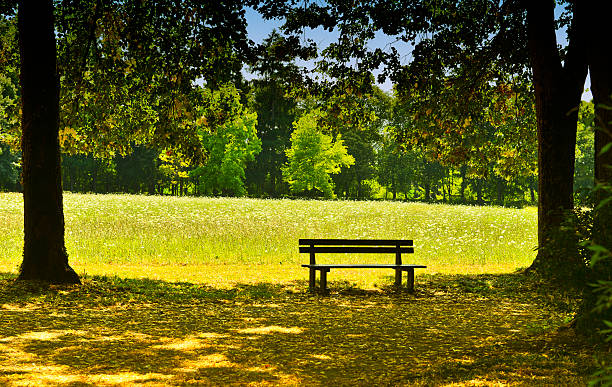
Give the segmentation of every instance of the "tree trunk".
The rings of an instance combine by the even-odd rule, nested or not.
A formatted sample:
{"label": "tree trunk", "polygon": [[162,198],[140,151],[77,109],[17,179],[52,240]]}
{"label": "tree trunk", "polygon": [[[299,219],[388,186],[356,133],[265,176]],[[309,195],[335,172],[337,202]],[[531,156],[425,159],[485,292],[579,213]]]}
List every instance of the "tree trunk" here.
{"label": "tree trunk", "polygon": [[478,178],[475,182],[476,194],[476,203],[479,205],[483,205],[484,203],[484,201],[482,191],[482,187],[483,183],[482,179]]}
{"label": "tree trunk", "polygon": [[39,280],[55,283],[80,283],[79,277],[69,265],[64,240],[64,225],[60,154],[58,137],[59,125],[59,84],[56,68],[56,49],[54,29],[53,4],[51,0],[33,2],[23,0],[19,2],[18,17],[19,44],[21,61],[20,76],[22,116],[22,140],[24,207],[24,247],[23,258],[18,279],[23,280]]}
{"label": "tree trunk", "polygon": [[467,186],[467,176],[466,178],[467,172],[467,167],[463,164],[460,168],[460,175],[461,179],[460,188],[460,197],[461,203],[465,203],[466,202],[465,195],[465,190]]}
{"label": "tree trunk", "polygon": [[[612,55],[609,49],[601,44],[609,34],[606,13],[599,12],[592,5],[585,16],[589,21],[587,34],[589,38],[587,59],[589,64],[590,75],[596,121],[594,152],[595,156],[594,174],[595,183],[605,187],[595,191],[596,205],[601,204],[594,212],[593,237],[593,243],[612,251],[612,204],[604,202],[612,195],[612,150],[602,153],[603,148],[608,144],[612,143],[612,77]],[[600,329],[606,329],[603,320],[612,320],[612,309],[608,308],[599,312],[593,310],[597,303],[598,294],[594,292],[594,288],[587,286],[584,293],[582,308],[577,325],[581,331],[591,334]],[[588,283],[594,283],[612,280],[612,257],[608,257],[593,265],[589,274]]]}
{"label": "tree trunk", "polygon": [[538,218],[538,238],[539,252],[531,268],[548,275],[552,267],[561,266],[566,271],[571,271],[574,266],[576,254],[571,251],[558,251],[551,243],[555,237],[563,239],[559,234],[560,226],[566,212],[573,210],[573,180],[578,109],[587,73],[586,58],[580,16],[575,14],[568,32],[569,44],[564,64],[562,64],[556,42],[553,1],[530,1],[527,6],[528,42],[535,91],[538,137],[538,167],[539,171],[538,188],[539,195]]}
{"label": "tree trunk", "polygon": [[[607,36],[607,22],[594,12],[589,19],[591,24],[589,51],[588,55],[592,93],[595,107],[596,126],[595,135],[595,159],[594,174],[596,184],[603,184],[608,185],[612,184],[612,149],[602,154],[603,148],[608,144],[612,143],[612,56],[609,49],[604,49],[601,45],[601,39]],[[597,211],[595,221],[594,242],[604,246],[609,249],[612,247],[612,205],[605,205]],[[600,203],[610,196],[610,189],[601,189],[596,192],[596,203]],[[604,23],[595,25],[594,23]]]}
{"label": "tree trunk", "polygon": [[496,178],[497,182],[496,183],[496,187],[497,201],[499,205],[503,205],[505,200],[505,187],[506,189],[503,179],[498,177],[499,178]]}
{"label": "tree trunk", "polygon": [[96,190],[97,185],[98,167],[98,163],[95,157],[93,155],[91,156],[92,162],[92,175],[90,185],[90,192],[93,193],[97,193],[97,188]]}

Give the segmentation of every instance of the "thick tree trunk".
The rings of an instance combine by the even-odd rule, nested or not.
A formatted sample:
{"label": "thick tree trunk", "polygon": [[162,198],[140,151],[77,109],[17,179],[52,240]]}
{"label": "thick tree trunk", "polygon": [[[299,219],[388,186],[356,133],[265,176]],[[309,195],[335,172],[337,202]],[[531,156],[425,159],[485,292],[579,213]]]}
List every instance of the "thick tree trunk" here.
{"label": "thick tree trunk", "polygon": [[[595,160],[594,171],[595,183],[601,185],[601,189],[596,190],[595,195],[596,205],[601,204],[594,212],[593,237],[593,243],[612,251],[612,202],[605,202],[612,194],[612,150],[602,153],[603,148],[612,141],[612,52],[603,43],[609,34],[607,14],[599,11],[592,6],[584,10],[589,21],[587,34],[589,38],[587,55],[589,66],[592,92],[595,109],[595,142],[594,146]],[[605,327],[603,320],[612,320],[612,309],[608,309],[597,312],[593,310],[597,303],[598,296],[592,287],[586,286],[584,294],[582,308],[578,322],[578,326],[581,331],[591,334]],[[608,257],[592,265],[588,280],[589,284],[601,281],[612,281],[612,257]]]}
{"label": "thick tree trunk", "polygon": [[578,109],[587,72],[584,42],[580,28],[579,17],[574,16],[572,28],[567,32],[570,41],[564,65],[562,64],[556,42],[554,18],[554,1],[532,1],[527,4],[527,13],[529,52],[533,75],[535,91],[538,137],[538,167],[539,171],[538,188],[539,196],[538,219],[538,242],[540,250],[531,268],[549,275],[552,268],[559,266],[566,266],[564,270],[571,271],[575,262],[565,261],[577,257],[570,251],[561,252],[551,244],[554,238],[563,238],[559,233],[561,224],[567,211],[573,210],[573,180]]}
{"label": "thick tree trunk", "polygon": [[69,265],[64,242],[64,223],[60,157],[58,136],[59,124],[59,84],[56,69],[56,51],[53,14],[53,5],[51,0],[33,2],[23,0],[19,2],[18,15],[19,42],[21,62],[20,78],[22,111],[22,142],[24,206],[24,246],[23,259],[18,279],[23,280],[39,280],[55,283],[80,283],[79,277]]}
{"label": "thick tree trunk", "polygon": [[[601,46],[601,39],[607,35],[607,22],[595,15],[591,15],[592,26],[591,24],[589,51],[588,56],[592,91],[595,108],[596,125],[595,136],[595,158],[594,175],[597,184],[612,185],[612,150],[602,153],[603,148],[612,142],[612,55],[610,50]],[[604,205],[597,211],[595,221],[594,242],[612,250],[612,205]],[[596,191],[596,202],[600,203],[610,196],[610,188]]]}

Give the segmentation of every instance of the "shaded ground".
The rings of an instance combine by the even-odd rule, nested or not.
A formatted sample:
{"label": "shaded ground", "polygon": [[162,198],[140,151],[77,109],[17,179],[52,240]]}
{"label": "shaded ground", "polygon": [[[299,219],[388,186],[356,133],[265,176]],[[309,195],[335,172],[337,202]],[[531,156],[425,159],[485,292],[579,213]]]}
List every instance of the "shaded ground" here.
{"label": "shaded ground", "polygon": [[89,384],[200,385],[493,385],[584,385],[595,366],[593,356],[602,350],[588,345],[570,329],[557,329],[571,319],[575,301],[556,294],[539,283],[522,275],[437,276],[418,276],[415,294],[397,294],[389,290],[368,291],[352,288],[345,283],[331,282],[332,294],[326,298],[305,293],[306,283],[248,285],[223,291],[194,284],[98,277],[86,278],[81,287],[51,287],[32,284],[16,284],[7,273],[0,282],[0,385]]}

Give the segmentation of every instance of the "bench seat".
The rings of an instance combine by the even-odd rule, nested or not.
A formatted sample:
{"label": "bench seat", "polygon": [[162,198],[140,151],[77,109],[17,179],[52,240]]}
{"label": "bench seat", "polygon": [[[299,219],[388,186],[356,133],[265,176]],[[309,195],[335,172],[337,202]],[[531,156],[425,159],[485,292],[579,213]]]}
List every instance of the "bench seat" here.
{"label": "bench seat", "polygon": [[334,268],[390,268],[404,270],[408,270],[411,268],[426,268],[427,266],[422,265],[406,264],[402,264],[398,265],[394,264],[302,264],[301,267],[307,267],[315,269]]}

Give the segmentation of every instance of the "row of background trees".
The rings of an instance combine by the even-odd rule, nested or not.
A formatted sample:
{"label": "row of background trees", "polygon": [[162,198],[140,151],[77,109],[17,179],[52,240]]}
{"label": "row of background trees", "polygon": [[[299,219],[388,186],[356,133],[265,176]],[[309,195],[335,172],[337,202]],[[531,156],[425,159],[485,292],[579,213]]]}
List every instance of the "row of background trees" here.
{"label": "row of background trees", "polygon": [[[104,152],[100,154],[77,149],[78,134],[69,128],[61,131],[60,142],[64,150],[62,158],[63,189],[74,192],[235,196],[268,197],[336,197],[348,199],[388,199],[507,205],[520,205],[537,202],[537,171],[534,141],[526,141],[519,151],[513,149],[501,130],[488,123],[487,139],[479,140],[480,149],[466,149],[465,142],[460,148],[419,143],[420,136],[427,136],[426,122],[414,120],[406,111],[406,105],[393,96],[378,89],[363,99],[370,119],[359,130],[341,125],[335,128],[329,127],[329,112],[313,114],[313,108],[321,109],[315,98],[299,99],[283,88],[283,79],[257,78],[244,85],[247,92],[240,96],[237,88],[227,87],[209,98],[226,99],[224,106],[233,105],[237,116],[243,115],[239,124],[226,125],[201,139],[208,156],[203,165],[193,165],[185,158],[168,148],[156,148],[147,144],[133,145],[129,153]],[[292,135],[308,115],[313,118],[314,131],[331,136],[334,132],[342,141],[336,141],[354,161],[333,171],[334,152],[326,153],[314,143],[306,144],[312,154],[303,154],[306,168],[315,168],[312,151],[331,163],[332,167],[314,182],[309,181],[308,171],[298,169],[289,174],[287,151],[296,146]],[[581,106],[576,151],[574,192],[577,203],[590,206],[590,192],[593,186],[593,103],[584,101]],[[6,143],[0,152],[0,190],[19,190],[19,154]],[[412,132],[412,138],[403,146],[399,146],[393,135],[399,126]],[[457,152],[471,152],[479,157],[456,158]],[[340,101],[329,110],[344,108]],[[458,126],[466,130],[474,122]]]}
{"label": "row of background trees", "polygon": [[[106,112],[95,111],[81,123],[86,129],[69,126],[74,119],[65,117],[59,136],[62,152],[62,177],[64,189],[69,191],[103,193],[115,192],[180,195],[213,195],[267,197],[337,197],[349,199],[395,199],[507,205],[519,205],[537,202],[537,162],[535,112],[528,86],[502,83],[482,92],[481,114],[468,117],[449,108],[455,97],[450,79],[435,98],[446,102],[438,105],[425,101],[433,98],[420,92],[404,93],[384,92],[370,83],[365,92],[350,84],[317,93],[311,84],[310,92],[292,57],[284,51],[285,39],[275,31],[260,46],[260,55],[250,68],[254,78],[248,82],[238,76],[234,82],[216,83],[215,89],[201,85],[192,97],[198,104],[190,113],[185,105],[193,102],[174,100],[173,107],[174,121],[199,116],[188,129],[163,135],[168,141],[152,141],[148,126],[160,120],[150,108],[129,106],[117,113],[115,105],[105,105]],[[15,146],[18,142],[18,87],[16,67],[0,76],[0,111],[3,116],[0,161],[0,190],[20,190],[19,153]],[[580,108],[576,149],[574,195],[580,205],[589,205],[593,180],[593,138],[594,108],[591,102],[583,102]],[[298,144],[295,134],[304,132],[305,117],[310,117],[319,141]],[[6,51],[16,30],[5,19],[2,30]],[[78,102],[70,94],[64,96],[66,109]],[[102,79],[89,81],[90,88],[102,87]],[[352,160],[336,161],[338,153],[344,152]],[[289,151],[294,164],[302,167],[290,169]],[[320,169],[320,176],[313,177],[315,167]],[[296,153],[295,146],[308,148]],[[195,156],[194,148],[206,155]],[[320,156],[326,163],[312,161]]]}

